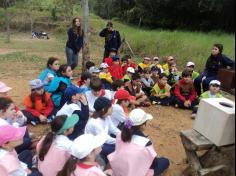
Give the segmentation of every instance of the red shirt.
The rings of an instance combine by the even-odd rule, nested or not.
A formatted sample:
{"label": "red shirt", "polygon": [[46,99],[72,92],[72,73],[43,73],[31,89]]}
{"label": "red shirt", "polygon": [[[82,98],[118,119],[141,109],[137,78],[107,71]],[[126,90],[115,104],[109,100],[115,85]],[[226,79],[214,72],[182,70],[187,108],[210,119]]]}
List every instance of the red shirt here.
{"label": "red shirt", "polygon": [[105,58],[104,61],[104,62],[108,64],[109,68],[110,67],[113,65],[113,61],[111,57],[107,57],[109,58]]}
{"label": "red shirt", "polygon": [[131,67],[135,69],[137,68],[137,65],[136,64],[131,62],[132,63],[129,63],[122,67],[123,73],[125,75],[128,68],[129,67]]}
{"label": "red shirt", "polygon": [[121,80],[123,77],[124,76],[122,68],[120,64],[118,65],[113,65],[109,67],[109,71],[111,74],[114,80]]}

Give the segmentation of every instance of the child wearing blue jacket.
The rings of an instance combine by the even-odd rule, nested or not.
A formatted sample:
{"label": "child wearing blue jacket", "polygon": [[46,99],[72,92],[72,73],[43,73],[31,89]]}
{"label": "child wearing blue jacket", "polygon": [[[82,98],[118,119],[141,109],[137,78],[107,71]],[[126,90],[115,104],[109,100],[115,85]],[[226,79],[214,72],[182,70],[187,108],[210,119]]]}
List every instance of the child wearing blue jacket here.
{"label": "child wearing blue jacket", "polygon": [[38,79],[39,79],[43,82],[45,90],[48,91],[50,84],[55,77],[57,77],[57,71],[58,71],[60,66],[59,61],[59,59],[55,57],[50,57],[47,62],[47,67],[46,69],[42,71]]}

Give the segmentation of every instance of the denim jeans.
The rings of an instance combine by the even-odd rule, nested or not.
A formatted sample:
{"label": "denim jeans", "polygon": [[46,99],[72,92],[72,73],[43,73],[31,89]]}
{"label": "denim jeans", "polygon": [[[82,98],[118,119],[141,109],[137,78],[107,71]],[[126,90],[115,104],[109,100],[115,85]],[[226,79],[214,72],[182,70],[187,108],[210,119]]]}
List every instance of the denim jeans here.
{"label": "denim jeans", "polygon": [[67,60],[67,64],[71,66],[72,70],[73,69],[78,65],[78,59],[79,53],[77,53],[75,54],[73,50],[70,48],[66,47],[66,54]]}

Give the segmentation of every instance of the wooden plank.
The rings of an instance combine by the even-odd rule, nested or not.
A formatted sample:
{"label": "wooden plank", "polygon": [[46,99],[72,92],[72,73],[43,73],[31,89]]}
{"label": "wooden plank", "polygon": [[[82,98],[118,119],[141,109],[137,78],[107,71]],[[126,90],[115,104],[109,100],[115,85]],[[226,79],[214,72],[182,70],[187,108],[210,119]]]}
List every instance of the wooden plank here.
{"label": "wooden plank", "polygon": [[192,147],[192,150],[205,150],[209,149],[214,146],[214,144],[202,135],[196,131],[192,129],[189,130],[181,131],[180,136],[184,138],[186,138],[186,140],[188,140],[190,144],[189,145],[190,148],[187,148],[190,150]]}
{"label": "wooden plank", "polygon": [[208,168],[206,168],[199,170],[199,174],[200,176],[204,176],[208,174],[213,173],[217,171],[225,169],[224,170],[228,169],[227,168],[227,166],[225,165],[219,165],[214,167]]}

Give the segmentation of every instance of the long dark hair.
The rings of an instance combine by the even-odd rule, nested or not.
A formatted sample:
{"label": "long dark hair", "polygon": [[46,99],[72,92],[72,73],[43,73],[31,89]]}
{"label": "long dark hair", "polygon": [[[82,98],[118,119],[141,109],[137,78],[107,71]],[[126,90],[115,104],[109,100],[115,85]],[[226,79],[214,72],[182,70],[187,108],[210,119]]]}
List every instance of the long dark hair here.
{"label": "long dark hair", "polygon": [[[31,91],[30,98],[32,105],[32,107],[30,108],[34,109],[35,107],[35,103],[36,99],[35,101],[37,94],[33,88]],[[47,106],[48,101],[47,103],[46,91],[43,91],[45,92],[41,95],[42,101],[42,103],[46,105],[44,106]]]}
{"label": "long dark hair", "polygon": [[[73,32],[79,36],[82,36],[83,34],[82,28],[81,25],[82,27],[82,22],[81,18],[76,17],[74,18],[73,18],[72,22],[72,26]],[[78,27],[76,26],[76,22],[77,18],[80,22],[80,26]]]}
{"label": "long dark hair", "polygon": [[147,123],[144,123],[144,124],[137,126],[133,126],[130,128],[126,127],[126,125],[123,126],[121,134],[121,138],[123,142],[131,142],[132,137],[134,133],[134,132],[139,131],[140,131],[141,127]]}
{"label": "long dark hair", "polygon": [[66,115],[61,115],[63,116],[58,116],[52,121],[51,125],[51,129],[52,131],[47,134],[42,143],[39,153],[39,157],[40,161],[44,161],[45,156],[48,152],[52,144],[52,143],[56,136],[56,134],[62,127],[65,122],[67,117]]}
{"label": "long dark hair", "polygon": [[2,112],[6,112],[6,111],[10,106],[13,102],[11,99],[4,97],[0,97],[0,110],[2,110]]}
{"label": "long dark hair", "polygon": [[64,77],[63,76],[65,75],[61,74],[64,72],[64,74],[69,66],[70,68],[70,66],[66,64],[62,64],[61,66],[60,64],[59,70],[57,72],[58,76]]}
{"label": "long dark hair", "polygon": [[49,57],[48,61],[47,62],[47,68],[51,68],[49,67],[52,66],[54,62],[60,60],[58,58],[54,57]]}
{"label": "long dark hair", "polygon": [[87,158],[81,159],[80,160],[73,156],[71,156],[67,161],[64,166],[62,170],[58,172],[56,176],[71,176],[72,173],[74,176],[76,175],[72,172],[74,172],[76,168],[76,165],[80,162],[86,161],[84,160]]}

